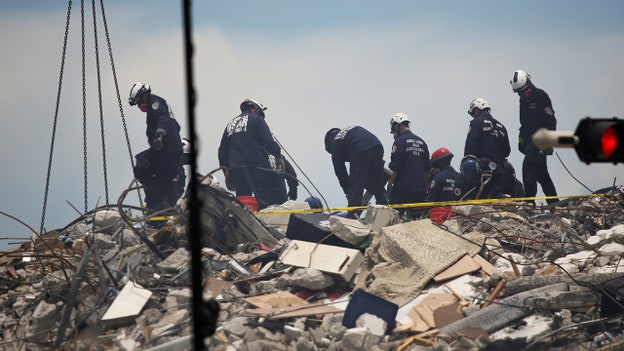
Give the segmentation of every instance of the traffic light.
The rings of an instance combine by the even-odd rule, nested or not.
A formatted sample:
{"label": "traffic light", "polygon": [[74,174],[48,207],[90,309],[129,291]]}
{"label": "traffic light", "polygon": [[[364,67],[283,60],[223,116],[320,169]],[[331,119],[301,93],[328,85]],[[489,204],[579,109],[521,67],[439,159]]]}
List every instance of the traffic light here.
{"label": "traffic light", "polygon": [[574,134],[577,138],[574,148],[580,160],[588,164],[593,162],[598,163],[613,163],[624,162],[624,120],[615,118],[593,118],[587,117],[580,121]]}

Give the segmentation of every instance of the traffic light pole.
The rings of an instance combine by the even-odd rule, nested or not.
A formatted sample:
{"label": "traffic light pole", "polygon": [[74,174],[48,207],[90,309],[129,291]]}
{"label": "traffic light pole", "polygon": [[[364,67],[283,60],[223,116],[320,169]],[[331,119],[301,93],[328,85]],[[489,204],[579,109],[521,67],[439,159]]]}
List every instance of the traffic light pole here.
{"label": "traffic light pole", "polygon": [[616,118],[596,118],[586,117],[580,121],[574,132],[566,131],[553,131],[545,129],[541,129],[534,133],[532,137],[533,143],[541,150],[551,149],[557,147],[570,148],[574,148],[580,160],[588,164],[593,163],[613,163],[624,162],[624,120]]}
{"label": "traffic light pole", "polygon": [[540,150],[544,150],[551,149],[556,147],[573,148],[578,144],[579,138],[575,136],[573,132],[569,131],[553,131],[543,128],[535,132],[532,138],[533,142]]}

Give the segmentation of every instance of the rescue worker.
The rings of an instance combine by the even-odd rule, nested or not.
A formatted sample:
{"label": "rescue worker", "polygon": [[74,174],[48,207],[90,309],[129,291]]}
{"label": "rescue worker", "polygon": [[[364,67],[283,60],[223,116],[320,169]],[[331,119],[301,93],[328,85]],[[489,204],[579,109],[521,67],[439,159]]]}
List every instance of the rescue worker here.
{"label": "rescue worker", "polygon": [[273,156],[283,169],[283,157],[281,153],[281,149],[275,140],[265,120],[265,113],[266,107],[252,99],[246,99],[240,105],[241,113],[228,123],[223,133],[218,151],[219,162],[226,175],[226,184],[233,184],[237,196],[255,196],[260,209],[265,208],[270,205],[283,203],[288,199],[283,183],[283,178],[273,170],[269,161],[269,154]]}
{"label": "rescue worker", "polygon": [[[549,95],[543,90],[538,88],[532,83],[530,74],[523,70],[516,70],[510,82],[513,92],[519,94],[519,112],[520,124],[518,146],[519,151],[525,155],[522,167],[522,181],[524,185],[524,196],[533,197],[537,194],[537,182],[541,185],[543,193],[547,196],[557,196],[557,192],[547,168],[547,155],[552,155],[553,149],[542,151],[532,142],[532,136],[538,129],[545,128],[549,130],[556,130],[556,122],[555,113]],[[546,199],[548,205],[557,202],[557,198]]]}
{"label": "rescue worker", "polygon": [[493,174],[488,186],[492,195],[501,196],[505,191],[505,187],[509,180],[510,175],[506,174],[505,165],[506,158],[510,155],[511,149],[507,131],[503,124],[494,118],[491,114],[491,107],[488,101],[483,98],[476,98],[469,104],[468,114],[473,118],[470,122],[469,128],[465,143],[464,152],[464,156],[472,155],[479,159],[484,158],[496,163],[497,169]]}
{"label": "rescue worker", "polygon": [[451,161],[454,156],[447,148],[442,147],[435,150],[431,156],[431,165],[436,171],[431,181],[426,202],[456,201],[462,199],[466,185],[464,179],[461,174],[454,169],[451,165]]}
{"label": "rescue worker", "polygon": [[505,194],[507,194],[511,197],[514,198],[524,197],[524,191],[522,182],[517,178],[516,174],[515,169],[512,164],[505,160],[505,165],[504,165],[506,172],[508,176],[508,181],[505,187]]}
{"label": "rescue worker", "polygon": [[152,93],[150,85],[138,82],[134,84],[130,91],[128,100],[131,107],[137,105],[141,111],[146,113],[146,133],[149,149],[143,151],[135,156],[137,162],[133,169],[135,178],[143,185],[145,193],[146,210],[148,214],[168,208],[174,207],[177,200],[182,195],[183,189],[176,183],[175,179],[184,173],[182,162],[182,144],[180,136],[180,127],[167,103],[163,98]]}
{"label": "rescue worker", "polygon": [[[454,155],[446,148],[442,147],[435,150],[431,156],[431,164],[433,171],[433,175],[431,180],[427,198],[427,202],[433,202],[456,201],[461,200],[466,186],[463,176],[452,167],[450,163]],[[443,223],[447,219],[455,216],[450,206],[445,205],[443,206],[437,206],[430,209],[430,218],[434,221],[439,224]]]}
{"label": "rescue worker", "polygon": [[[392,173],[388,181],[387,188],[389,196],[389,200],[391,204],[405,204],[421,202],[425,201],[427,195],[426,178],[431,169],[428,146],[423,139],[411,132],[410,125],[410,121],[407,115],[403,113],[397,113],[390,119],[391,134],[394,134],[394,141],[391,152],[391,159],[389,166]],[[420,215],[422,209],[414,208],[408,211],[406,208],[399,208],[398,210],[402,217],[407,212],[412,219]]]}
{"label": "rescue worker", "polygon": [[[340,185],[348,200],[348,206],[362,206],[363,192],[365,188],[374,195],[377,204],[388,205],[388,198],[384,186],[386,181],[383,156],[384,152],[383,146],[376,136],[361,126],[348,126],[342,129],[332,128],[326,133],[324,139],[326,151],[331,154],[334,171],[338,179]],[[358,211],[351,211],[347,216],[354,219]],[[347,173],[345,162],[349,162],[349,172]]]}
{"label": "rescue worker", "polygon": [[487,158],[478,158],[473,155],[465,155],[461,162],[460,171],[466,183],[464,199],[482,199],[503,198],[507,197],[504,192],[506,188],[502,188],[497,184],[492,183],[493,180],[504,179],[499,175],[504,171],[494,162]]}

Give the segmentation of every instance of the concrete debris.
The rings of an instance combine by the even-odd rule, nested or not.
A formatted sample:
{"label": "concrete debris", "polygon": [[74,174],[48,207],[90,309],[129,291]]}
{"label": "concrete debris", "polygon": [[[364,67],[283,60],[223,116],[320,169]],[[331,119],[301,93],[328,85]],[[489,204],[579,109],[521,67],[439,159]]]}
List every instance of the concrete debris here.
{"label": "concrete debris", "polygon": [[[206,349],[217,351],[294,350],[298,351],[381,350],[524,350],[621,349],[624,345],[624,261],[624,192],[620,187],[601,195],[568,199],[543,208],[508,202],[454,206],[455,217],[438,226],[428,219],[401,222],[395,209],[370,204],[362,219],[354,220],[311,211],[306,203],[291,201],[255,214],[208,176],[201,181],[201,233],[202,250],[203,300],[211,307],[209,317],[217,326],[205,341]],[[65,228],[42,234],[16,248],[0,253],[0,350],[193,350],[193,332],[190,255],[185,196],[174,208],[178,214],[159,224],[147,218],[131,218],[133,208],[123,206],[99,208],[76,219]]]}

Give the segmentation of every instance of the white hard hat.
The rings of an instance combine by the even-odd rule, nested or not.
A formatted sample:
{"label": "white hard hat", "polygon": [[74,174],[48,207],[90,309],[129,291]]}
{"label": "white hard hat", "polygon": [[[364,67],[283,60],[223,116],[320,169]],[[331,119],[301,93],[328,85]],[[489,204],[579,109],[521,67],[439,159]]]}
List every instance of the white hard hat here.
{"label": "white hard hat", "polygon": [[400,124],[404,123],[409,125],[410,121],[408,117],[405,113],[397,113],[392,116],[390,122],[391,132],[392,134],[392,129],[394,124],[396,123]]}
{"label": "white hard hat", "polygon": [[130,91],[128,100],[131,107],[139,103],[140,99],[143,94],[151,92],[151,89],[149,85],[144,83],[136,82],[132,87]]}
{"label": "white hard hat", "polygon": [[491,106],[490,106],[488,101],[484,98],[477,98],[473,100],[472,100],[469,106],[468,113],[468,114],[472,115],[472,111],[476,108],[480,110],[491,109]]}
{"label": "white hard hat", "polygon": [[517,92],[524,89],[528,84],[529,81],[531,77],[526,71],[522,70],[516,70],[512,79],[510,82],[513,92]]}

